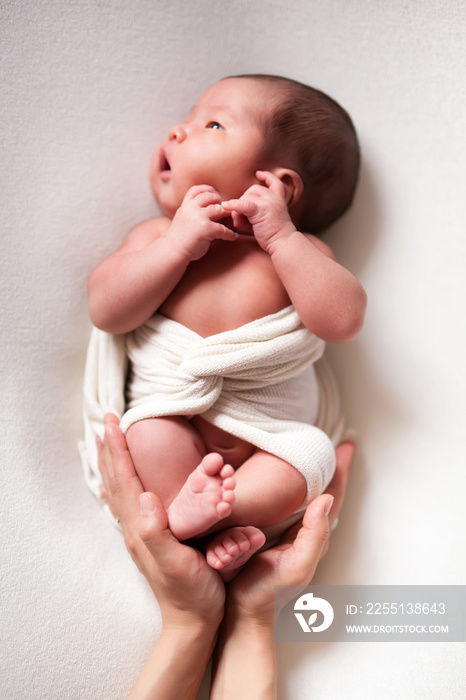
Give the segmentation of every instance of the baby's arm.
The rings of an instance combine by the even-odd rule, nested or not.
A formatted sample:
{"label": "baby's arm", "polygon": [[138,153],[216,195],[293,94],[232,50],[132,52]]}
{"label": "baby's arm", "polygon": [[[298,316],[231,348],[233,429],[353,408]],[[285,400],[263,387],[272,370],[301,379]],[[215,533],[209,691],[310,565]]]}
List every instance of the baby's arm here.
{"label": "baby's arm", "polygon": [[366,294],[357,279],[335,260],[328,246],[316,238],[297,231],[290,218],[285,199],[285,188],[279,179],[269,172],[258,171],[256,175],[266,186],[255,185],[248,189],[240,199],[222,203],[224,208],[246,216],[253,228],[254,234],[261,247],[271,256],[275,269],[303,323],[314,333],[325,341],[337,343],[345,342],[355,337],[362,327],[366,305]]}
{"label": "baby's arm", "polygon": [[95,326],[110,333],[120,334],[133,330],[151,317],[180,281],[189,263],[202,257],[214,239],[235,240],[238,235],[217,221],[225,215],[220,203],[221,198],[213,188],[208,186],[196,186],[189,190],[172,221],[162,217],[145,222],[134,228],[125,239],[119,249],[104,260],[90,275],[88,286],[90,316]]}

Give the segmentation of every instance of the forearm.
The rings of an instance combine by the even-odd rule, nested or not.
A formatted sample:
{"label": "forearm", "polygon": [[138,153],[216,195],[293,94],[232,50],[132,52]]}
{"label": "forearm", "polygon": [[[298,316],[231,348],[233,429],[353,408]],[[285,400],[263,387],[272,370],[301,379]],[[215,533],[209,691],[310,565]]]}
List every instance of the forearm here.
{"label": "forearm", "polygon": [[208,662],[213,652],[216,636],[216,630],[215,626],[195,625],[187,623],[187,625],[163,630],[154,648],[144,666],[133,689],[129,695],[127,700],[188,700],[195,699]]}
{"label": "forearm", "polygon": [[89,312],[94,325],[110,333],[123,333],[128,332],[139,326],[151,317],[179,282],[189,263],[189,259],[173,246],[162,236],[140,250],[115,253],[106,259],[93,271],[88,281]]}
{"label": "forearm", "polygon": [[362,327],[366,305],[366,294],[357,279],[341,265],[321,251],[302,233],[295,231],[286,237],[277,239],[271,253],[273,264],[295,308],[304,324],[319,337],[329,342],[345,342],[355,337]]}
{"label": "forearm", "polygon": [[219,637],[216,649],[210,700],[273,700],[277,699],[277,666],[273,624],[265,624],[253,622],[245,622],[237,619],[232,615],[226,617],[220,629]]}

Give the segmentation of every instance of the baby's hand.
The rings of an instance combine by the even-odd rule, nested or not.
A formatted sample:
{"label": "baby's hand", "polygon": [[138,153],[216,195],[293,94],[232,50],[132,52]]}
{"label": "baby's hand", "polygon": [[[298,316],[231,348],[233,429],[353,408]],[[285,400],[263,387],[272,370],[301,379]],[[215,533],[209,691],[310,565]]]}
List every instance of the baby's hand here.
{"label": "baby's hand", "polygon": [[215,189],[208,185],[198,185],[190,188],[186,194],[169,227],[166,234],[167,239],[180,248],[190,261],[198,260],[204,256],[213,240],[218,239],[234,241],[239,235],[219,222],[226,214],[221,204],[221,197]]}
{"label": "baby's hand", "polygon": [[270,254],[273,252],[273,246],[275,241],[296,231],[289,215],[285,197],[285,188],[282,182],[269,171],[256,171],[256,177],[265,185],[252,185],[239,199],[222,202],[223,209],[232,213],[233,224],[240,229],[245,216],[252,227],[255,238],[263,249]]}

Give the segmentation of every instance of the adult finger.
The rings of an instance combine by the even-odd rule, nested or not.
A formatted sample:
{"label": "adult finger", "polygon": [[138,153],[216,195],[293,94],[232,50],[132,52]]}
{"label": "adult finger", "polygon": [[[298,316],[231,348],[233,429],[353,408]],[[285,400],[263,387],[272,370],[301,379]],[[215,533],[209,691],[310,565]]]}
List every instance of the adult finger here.
{"label": "adult finger", "polygon": [[[138,496],[138,515],[133,519],[125,520],[124,534],[125,544],[133,560],[152,585],[154,583],[153,579],[159,569],[163,569],[164,565],[163,561],[166,556],[167,545],[172,540],[176,543],[175,539],[167,527],[167,516],[164,508],[156,494],[144,492]],[[154,570],[155,561],[157,563]]]}
{"label": "adult finger", "polygon": [[[326,493],[334,496],[334,503],[331,509],[330,514],[329,522],[331,530],[336,526],[338,519],[345,497],[349,473],[353,460],[355,451],[357,446],[354,442],[347,441],[337,446],[336,453],[337,463],[335,473],[331,483],[327,488]],[[329,544],[328,540],[321,553],[321,557],[325,556],[328,550]]]}
{"label": "adult finger", "polygon": [[105,426],[115,425],[115,426],[119,427],[119,420],[115,414],[106,414],[104,417],[104,443],[103,458],[101,461],[103,470],[106,476],[107,483],[107,487],[109,487],[109,481],[114,475],[114,470],[112,457],[108,442],[109,436]]}
{"label": "adult finger", "polygon": [[135,519],[139,516],[139,495],[144,491],[139,478],[136,473],[132,459],[127,447],[126,440],[118,425],[113,421],[105,421],[105,441],[108,478],[108,489],[113,511],[120,519],[123,529],[128,522]]}
{"label": "adult finger", "polygon": [[103,420],[105,424],[112,423],[119,426],[120,420],[116,414],[110,413],[106,413]]}
{"label": "adult finger", "polygon": [[105,456],[104,443],[98,435],[96,441],[98,461],[98,467],[101,475],[104,488],[107,490],[107,468]]}
{"label": "adult finger", "polygon": [[168,526],[167,514],[162,503],[155,493],[144,492],[139,496],[140,515],[138,530],[139,537],[156,562],[159,569],[172,575],[177,568],[186,545],[181,544],[172,533]]}
{"label": "adult finger", "polygon": [[345,497],[349,473],[357,446],[355,442],[350,441],[346,441],[337,446],[336,451],[336,467],[334,476],[325,493],[332,495],[335,499],[330,514],[330,526],[332,526],[338,517]]}
{"label": "adult finger", "polygon": [[[108,480],[109,478],[107,468],[106,449],[102,440],[98,435],[96,439],[98,462],[98,467],[101,475],[102,483],[100,490],[101,498],[104,500],[111,510],[110,495]],[[115,515],[113,512],[112,510],[112,514]]]}
{"label": "adult finger", "polygon": [[146,577],[160,601],[160,595],[169,595],[172,603],[175,607],[181,605],[184,609],[188,598],[193,610],[202,613],[208,612],[209,617],[218,606],[223,606],[225,591],[219,575],[208,565],[203,554],[191,546],[179,542],[168,527],[165,508],[156,494],[144,492],[140,497],[141,513],[139,523],[139,543],[145,547],[143,552],[137,542],[132,555],[134,560]]}
{"label": "adult finger", "polygon": [[329,540],[330,529],[329,520],[329,512],[334,501],[333,497],[328,495],[321,495],[308,506],[304,515],[301,527],[292,546],[295,562],[295,568],[293,572],[297,584],[307,584],[312,578]]}

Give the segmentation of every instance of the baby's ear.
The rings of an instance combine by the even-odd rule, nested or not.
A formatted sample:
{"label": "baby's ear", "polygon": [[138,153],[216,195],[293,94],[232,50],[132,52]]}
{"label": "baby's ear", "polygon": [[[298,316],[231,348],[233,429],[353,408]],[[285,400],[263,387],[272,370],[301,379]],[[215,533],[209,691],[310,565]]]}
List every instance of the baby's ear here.
{"label": "baby's ear", "polygon": [[302,178],[295,170],[278,167],[271,171],[281,181],[285,188],[285,195],[288,208],[296,204],[300,199],[304,189]]}

